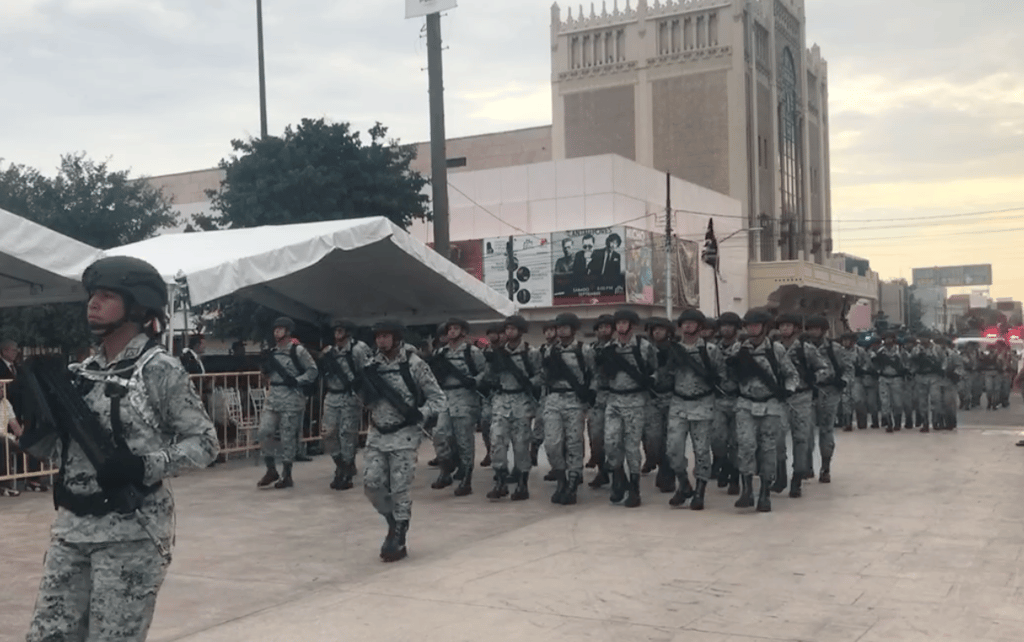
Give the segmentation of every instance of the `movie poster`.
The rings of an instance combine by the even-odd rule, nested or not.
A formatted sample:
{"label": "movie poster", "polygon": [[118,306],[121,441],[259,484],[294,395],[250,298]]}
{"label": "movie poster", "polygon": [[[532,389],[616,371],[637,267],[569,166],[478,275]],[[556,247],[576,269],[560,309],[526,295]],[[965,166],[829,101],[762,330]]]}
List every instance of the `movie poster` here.
{"label": "movie poster", "polygon": [[653,266],[654,238],[652,233],[646,230],[634,228],[626,228],[626,299],[627,303],[653,305],[655,300]]}
{"label": "movie poster", "polygon": [[[677,237],[673,239],[674,268],[672,273],[673,307],[677,309],[690,306],[699,306],[699,282],[698,261],[701,244],[695,241],[681,239]],[[664,246],[665,238],[664,234],[652,233],[653,247],[658,249],[653,254],[654,305],[663,306],[666,301],[666,285],[665,281],[666,257]]]}
{"label": "movie poster", "polygon": [[[483,242],[479,239],[475,240],[450,241],[450,260],[465,271],[479,280],[483,280],[484,271],[483,264]],[[427,245],[433,249],[433,241]]]}
{"label": "movie poster", "polygon": [[622,303],[626,302],[625,269],[623,258],[625,228],[618,226],[605,228],[573,230],[551,234],[552,297],[555,305],[576,305],[606,303]]}
{"label": "movie poster", "polygon": [[511,254],[508,247],[509,237],[499,237],[489,238],[482,240],[484,282],[496,291],[508,295],[509,291],[519,307],[552,307],[551,254],[548,234],[513,236]]}

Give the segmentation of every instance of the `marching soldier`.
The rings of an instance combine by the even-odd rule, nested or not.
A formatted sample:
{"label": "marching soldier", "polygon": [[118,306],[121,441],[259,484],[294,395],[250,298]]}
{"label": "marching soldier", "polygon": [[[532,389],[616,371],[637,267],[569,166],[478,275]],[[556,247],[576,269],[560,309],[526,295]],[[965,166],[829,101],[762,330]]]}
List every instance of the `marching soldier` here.
{"label": "marching soldier", "polygon": [[935,342],[944,355],[945,366],[940,381],[940,411],[939,426],[935,429],[944,430],[952,430],[957,428],[957,413],[959,406],[959,385],[965,378],[966,372],[962,356],[958,351],[952,348],[950,340],[944,337],[936,337]]}
{"label": "marching soldier", "polygon": [[358,395],[360,373],[372,357],[372,350],[353,336],[356,327],[354,323],[340,318],[332,322],[335,343],[322,351],[320,368],[324,374],[325,393],[322,420],[323,429],[322,440],[324,450],[333,460],[336,466],[330,488],[337,490],[352,489],[355,472],[355,459],[359,432],[362,420],[362,403]]}
{"label": "marching soldier", "polygon": [[[722,394],[715,399],[715,412],[711,442],[713,457],[711,478],[717,478],[718,488],[728,487],[727,495],[739,495],[739,472],[736,462],[737,439],[736,434],[736,405],[738,397],[738,383],[727,369],[727,376],[721,383]],[[731,312],[725,312],[719,316],[719,346],[724,358],[733,355],[740,345],[738,334],[742,321],[738,314]]]}
{"label": "marching soldier", "polygon": [[[293,320],[287,317],[280,317],[274,321],[273,334],[276,345],[266,356],[262,367],[271,387],[262,413],[258,436],[266,467],[266,473],[257,483],[257,488],[266,488],[272,485],[277,489],[289,488],[294,485],[291,474],[306,406],[308,391],[317,379],[318,369],[314,360],[305,347],[291,340],[295,325]],[[279,452],[283,468],[283,477],[277,472],[275,456]]]}
{"label": "marching soldier", "polygon": [[771,512],[770,490],[777,470],[776,459],[777,435],[784,411],[782,405],[785,399],[798,388],[798,375],[783,346],[775,343],[766,337],[770,316],[766,311],[750,310],[743,319],[748,337],[728,360],[739,383],[739,399],[737,403],[738,466],[741,474],[741,494],[735,505],[739,508],[754,507],[752,483],[754,473],[760,471],[760,482],[757,511]]}
{"label": "marching soldier", "polygon": [[376,324],[373,329],[377,351],[363,371],[363,396],[370,413],[370,426],[364,453],[364,492],[375,509],[386,519],[389,529],[380,551],[380,558],[386,562],[397,561],[407,556],[407,537],[411,516],[412,504],[411,487],[414,479],[417,455],[425,422],[441,413],[446,405],[446,398],[429,367],[415,352],[403,349],[404,326],[396,322],[385,320]]}
{"label": "marching soldier", "polygon": [[548,348],[542,362],[548,392],[543,406],[544,424],[546,432],[544,442],[557,486],[550,500],[554,504],[571,505],[577,503],[577,491],[582,479],[584,451],[583,443],[586,411],[596,400],[595,364],[593,348],[574,339],[581,324],[576,314],[564,313],[554,319],[558,341]]}
{"label": "marching soldier", "polygon": [[928,334],[922,334],[919,338],[919,343],[910,356],[911,366],[916,382],[915,396],[919,403],[918,410],[923,414],[923,425],[919,432],[928,433],[930,424],[929,412],[931,416],[931,425],[940,426],[939,418],[941,414],[941,379],[946,366],[944,354],[940,348],[932,343],[932,337]]}
{"label": "marching soldier", "polygon": [[786,488],[787,480],[786,443],[785,434],[787,427],[790,431],[793,447],[793,470],[789,496],[795,498],[802,497],[802,479],[813,477],[813,458],[812,447],[815,424],[814,394],[819,394],[820,387],[833,375],[833,371],[812,342],[806,341],[798,334],[803,325],[799,316],[792,314],[782,314],[776,321],[780,334],[779,342],[785,349],[788,358],[796,370],[798,377],[796,389],[782,404],[782,413],[776,445],[776,475],[772,490],[779,493]]}
{"label": "marching soldier", "polygon": [[483,352],[467,340],[470,324],[463,319],[451,318],[446,324],[447,344],[438,351],[431,360],[431,366],[435,376],[446,396],[447,406],[439,418],[433,439],[439,462],[440,471],[438,479],[431,486],[435,489],[445,488],[453,484],[452,474],[457,466],[461,468],[462,478],[454,494],[459,497],[472,494],[472,474],[475,461],[475,428],[480,423],[481,405],[480,386],[486,376],[486,363]]}
{"label": "marching soldier", "polygon": [[871,418],[870,428],[875,429],[880,429],[879,416],[881,406],[880,397],[880,376],[872,361],[873,357],[883,344],[882,338],[875,336],[871,340],[866,352],[867,361],[870,367],[866,369],[866,374],[864,378],[865,396],[865,412]]}
{"label": "marching soldier", "polygon": [[998,346],[994,343],[989,343],[979,356],[978,363],[986,399],[986,407],[989,411],[997,409],[1000,398],[999,383],[998,379],[1001,366],[999,359]]}
{"label": "marching soldier", "polygon": [[[172,494],[164,481],[189,468],[204,468],[216,458],[219,449],[215,429],[180,362],[166,353],[157,339],[162,328],[168,288],[157,270],[143,260],[112,256],[91,264],[81,278],[88,296],[87,319],[91,333],[101,342],[97,354],[71,367],[78,386],[69,380],[60,364],[52,370],[26,362],[19,377],[40,377],[51,371],[67,396],[69,404],[94,421],[95,439],[109,439],[117,447],[103,462],[93,458],[99,441],[87,446],[90,431],[83,420],[78,431],[66,424],[48,432],[43,421],[32,423],[21,438],[21,448],[42,460],[58,459],[61,467],[52,492],[56,514],[27,640],[31,642],[54,640],[144,640],[152,621],[157,597],[171,560],[175,520]],[[29,395],[24,400],[30,406],[45,402]]]}
{"label": "marching soldier", "polygon": [[904,380],[908,372],[904,355],[896,343],[896,335],[890,332],[885,335],[884,345],[878,348],[872,357],[871,361],[878,376],[878,383],[881,417],[881,425],[885,427],[886,432],[891,433],[900,429],[902,408],[904,408]]}
{"label": "marching soldier", "polygon": [[707,343],[713,342],[718,331],[719,327],[719,320],[714,317],[707,317],[702,325],[700,333],[700,338],[704,340]]}
{"label": "marching soldier", "polygon": [[[719,347],[699,336],[705,315],[696,309],[683,311],[677,321],[681,336],[681,343],[672,343],[668,349],[667,375],[672,383],[667,433],[667,458],[678,479],[678,487],[668,504],[679,507],[691,496],[690,509],[703,510],[705,501],[705,492],[711,469],[711,448],[710,439],[715,409],[715,395],[726,376],[725,363]],[[686,444],[688,437],[694,454],[694,474],[696,489],[691,488],[687,471]]]}
{"label": "marching soldier", "polygon": [[855,392],[860,384],[861,375],[859,371],[861,363],[861,349],[857,344],[857,333],[848,332],[840,335],[840,342],[845,353],[845,359],[851,366],[853,370],[850,381],[850,385],[843,389],[839,413],[838,423],[845,432],[852,432],[854,420],[853,401]]}
{"label": "marching soldier", "polygon": [[[523,341],[522,336],[528,332],[528,323],[522,316],[514,315],[505,319],[504,328],[505,342],[490,353],[489,373],[494,382],[494,394],[492,402],[491,454],[495,485],[487,495],[488,499],[497,500],[509,494],[508,484],[513,482],[517,486],[509,498],[513,501],[529,499],[528,480],[532,464],[531,455],[531,422],[536,413],[542,380],[540,352]],[[508,451],[511,444],[514,466],[510,475],[508,469]]]}
{"label": "marching soldier", "polygon": [[[927,404],[922,407],[921,400],[918,395],[918,380],[911,361],[911,357],[918,345],[917,337],[909,336],[898,342],[907,368],[903,386],[904,392],[903,396],[904,404],[902,408],[905,417],[904,426],[909,429],[915,426],[921,428],[928,414]],[[897,424],[893,429],[899,429]],[[909,419],[913,417],[913,423]]]}
{"label": "marching soldier", "polygon": [[[877,384],[871,360],[871,354],[865,347],[855,344],[855,354],[854,367],[855,377],[852,389],[852,407],[857,427],[860,430],[867,429],[867,411],[869,388],[869,379],[874,377]],[[876,389],[870,393],[877,395]]]}
{"label": "marching soldier", "polygon": [[[807,321],[807,331],[822,357],[830,365],[830,376],[820,385],[815,410],[821,467],[819,483],[830,483],[830,466],[835,450],[835,439],[834,432],[836,416],[842,393],[848,387],[853,377],[853,363],[847,359],[847,353],[840,344],[828,337],[829,323],[824,316],[812,316]],[[809,460],[814,456],[809,452]]]}
{"label": "marching soldier", "polygon": [[652,317],[648,322],[651,341],[654,345],[657,352],[657,367],[652,402],[647,406],[649,415],[643,431],[643,443],[646,459],[640,473],[647,473],[657,468],[655,486],[663,492],[673,492],[675,488],[675,474],[665,454],[667,439],[669,405],[673,397],[669,363],[669,355],[674,344],[675,328],[670,320],[659,317]]}
{"label": "marching soldier", "polygon": [[[538,463],[538,455],[545,438],[544,419],[542,410],[544,406],[544,398],[546,392],[542,387],[541,395],[538,399],[538,412],[533,421],[532,430],[530,452],[532,466],[536,467]],[[557,343],[556,328],[552,320],[543,324],[542,329],[545,342],[539,349],[541,359],[545,358],[549,350]],[[555,481],[550,470],[544,481]]]}
{"label": "marching soldier", "polygon": [[[598,360],[608,382],[609,396],[605,413],[605,441],[608,463],[614,474],[610,501],[615,504],[626,498],[625,506],[630,508],[641,506],[639,486],[640,476],[640,448],[646,414],[645,407],[650,401],[653,390],[657,352],[648,340],[633,334],[640,323],[639,316],[631,310],[619,309],[613,316],[615,332],[609,345],[600,352]],[[625,466],[629,471],[628,481]]]}
{"label": "marching soldier", "polygon": [[[480,461],[480,468],[491,467],[491,434],[493,390],[489,387],[489,378],[485,378],[481,387],[482,400],[480,430],[485,450],[484,458]],[[487,347],[483,350],[485,361],[489,361],[489,357],[495,348],[503,344],[504,340],[503,327],[499,324],[493,324],[487,327],[485,334],[488,343]]]}
{"label": "marching soldier", "polygon": [[[609,394],[608,389],[608,382],[600,367],[595,373],[596,394],[596,400],[588,415],[587,427],[591,455],[585,467],[598,469],[596,477],[588,484],[592,488],[600,488],[610,481],[609,476],[610,472],[606,464],[605,439],[605,413]],[[594,324],[595,340],[591,343],[591,347],[596,355],[611,342],[611,338],[614,328],[614,318],[610,315],[600,315]]]}

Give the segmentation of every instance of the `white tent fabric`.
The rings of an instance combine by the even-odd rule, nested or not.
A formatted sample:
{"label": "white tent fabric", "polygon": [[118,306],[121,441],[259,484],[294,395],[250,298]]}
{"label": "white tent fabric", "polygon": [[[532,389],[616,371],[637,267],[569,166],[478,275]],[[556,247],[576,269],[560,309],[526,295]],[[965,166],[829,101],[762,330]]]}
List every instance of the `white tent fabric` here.
{"label": "white tent fabric", "polygon": [[73,301],[86,299],[80,283],[81,274],[87,266],[103,256],[102,251],[0,208],[0,307],[14,307]]}
{"label": "white tent fabric", "polygon": [[246,297],[286,314],[313,322],[321,322],[336,316],[363,323],[387,316],[411,324],[435,323],[454,315],[470,319],[496,319],[515,313],[513,304],[489,287],[450,262],[383,217],[369,218],[193,233],[165,235],[106,251],[106,255],[134,256],[152,263],[170,284],[183,277],[187,280],[192,305],[199,305],[230,294]]}

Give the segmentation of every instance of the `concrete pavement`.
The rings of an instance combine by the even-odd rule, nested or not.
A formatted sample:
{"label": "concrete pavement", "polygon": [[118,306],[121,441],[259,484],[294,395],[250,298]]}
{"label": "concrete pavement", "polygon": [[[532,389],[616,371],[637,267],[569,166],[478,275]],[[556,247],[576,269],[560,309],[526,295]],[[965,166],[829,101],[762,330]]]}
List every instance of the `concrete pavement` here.
{"label": "concrete pavement", "polygon": [[[1024,638],[1024,508],[1020,500],[1024,448],[1015,448],[1024,414],[1018,395],[1010,411],[962,413],[962,428],[955,433],[861,431],[838,433],[832,485],[807,482],[802,500],[773,495],[774,513],[739,512],[721,489],[709,488],[706,511],[671,509],[649,475],[642,483],[644,506],[632,510],[608,504],[607,493],[582,488],[579,506],[557,507],[547,501],[553,486],[533,475],[532,498],[525,502],[487,502],[490,470],[477,471],[474,495],[462,499],[428,487],[435,473],[420,463],[407,560],[387,566],[376,557],[386,527],[358,488],[340,493],[327,489],[331,463],[325,458],[296,466],[296,488],[286,491],[256,491],[261,470],[243,461],[185,476],[173,482],[178,504],[178,542],[149,640],[211,642],[246,640],[503,641],[512,639],[615,641],[758,642],[802,640],[818,642],[972,641],[1018,642]],[[53,512],[49,497],[25,495],[0,501],[0,642],[22,639],[30,616]]]}

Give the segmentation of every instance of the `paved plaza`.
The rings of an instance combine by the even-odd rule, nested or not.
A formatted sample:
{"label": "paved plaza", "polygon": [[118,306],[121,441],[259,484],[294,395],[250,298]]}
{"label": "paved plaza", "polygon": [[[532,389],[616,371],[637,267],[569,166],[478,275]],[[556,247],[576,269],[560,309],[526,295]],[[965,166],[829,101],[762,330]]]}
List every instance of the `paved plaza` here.
{"label": "paved plaza", "polygon": [[[376,557],[386,526],[359,490],[329,491],[330,461],[324,457],[296,466],[296,489],[258,492],[254,484],[263,471],[244,459],[175,480],[179,539],[149,639],[160,642],[313,641],[332,640],[483,642],[534,641],[829,642],[965,641],[1020,642],[1024,637],[1024,448],[1014,448],[1024,417],[1019,395],[1010,411],[961,413],[963,426],[955,433],[860,431],[839,434],[832,485],[807,482],[802,500],[775,494],[770,515],[736,510],[723,490],[709,488],[705,512],[675,509],[653,487],[653,474],[642,482],[644,506],[632,510],[608,504],[606,492],[581,488],[581,504],[571,508],[549,503],[552,486],[535,475],[529,502],[487,502],[490,471],[478,471],[474,495],[462,499],[428,487],[436,473],[419,464],[407,560],[387,566]],[[54,512],[48,495],[0,499],[0,642],[24,639]]]}

